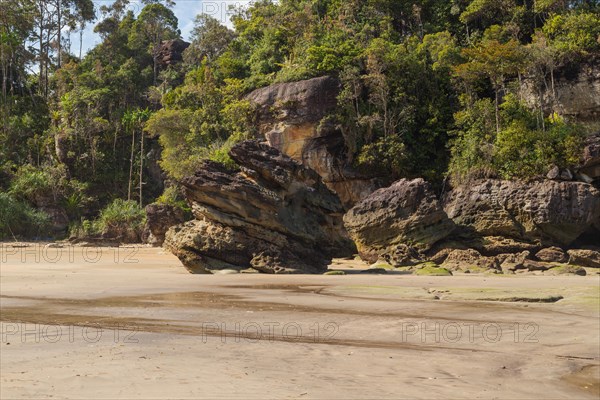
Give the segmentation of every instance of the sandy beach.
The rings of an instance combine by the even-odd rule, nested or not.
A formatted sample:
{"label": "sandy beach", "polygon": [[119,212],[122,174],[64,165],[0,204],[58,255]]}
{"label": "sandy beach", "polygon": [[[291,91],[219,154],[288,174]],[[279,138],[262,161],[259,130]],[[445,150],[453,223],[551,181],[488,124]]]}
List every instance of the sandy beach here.
{"label": "sandy beach", "polygon": [[0,399],[31,398],[111,399],[116,398],[297,398],[301,399],[400,398],[596,399],[600,394],[600,276],[463,275],[436,277],[393,274],[378,275],[359,273],[368,266],[356,261],[337,260],[330,268],[347,271],[345,276],[236,274],[218,275],[190,275],[177,258],[156,247],[109,248],[17,246],[3,244],[0,256],[0,316],[2,336],[0,346]]}

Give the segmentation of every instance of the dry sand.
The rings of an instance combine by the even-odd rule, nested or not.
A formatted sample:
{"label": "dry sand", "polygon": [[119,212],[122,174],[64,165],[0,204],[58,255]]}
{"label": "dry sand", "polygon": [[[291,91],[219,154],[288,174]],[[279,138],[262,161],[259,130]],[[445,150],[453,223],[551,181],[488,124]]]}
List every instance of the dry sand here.
{"label": "dry sand", "polygon": [[[501,276],[467,275],[448,277],[352,274],[343,276],[189,275],[175,257],[155,248],[101,250],[77,247],[60,249],[32,247],[15,248],[0,244],[0,398],[71,398],[75,399],[120,398],[301,398],[410,398],[597,399],[600,395],[600,276]],[[337,261],[335,268],[352,272],[363,267],[351,261]]]}

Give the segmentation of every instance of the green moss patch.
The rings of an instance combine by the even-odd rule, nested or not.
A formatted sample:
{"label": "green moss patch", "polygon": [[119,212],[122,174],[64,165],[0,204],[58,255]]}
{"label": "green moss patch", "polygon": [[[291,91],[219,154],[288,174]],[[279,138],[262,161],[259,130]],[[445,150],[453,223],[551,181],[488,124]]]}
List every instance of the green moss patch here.
{"label": "green moss patch", "polygon": [[414,272],[415,275],[430,276],[450,276],[453,274],[448,269],[441,267],[428,265],[428,266],[423,267],[418,269]]}

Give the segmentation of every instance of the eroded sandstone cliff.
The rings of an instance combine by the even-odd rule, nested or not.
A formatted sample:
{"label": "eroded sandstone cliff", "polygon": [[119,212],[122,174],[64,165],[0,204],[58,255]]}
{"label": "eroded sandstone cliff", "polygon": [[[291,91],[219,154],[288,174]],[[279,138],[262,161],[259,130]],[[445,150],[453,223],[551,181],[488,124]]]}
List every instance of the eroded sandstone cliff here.
{"label": "eroded sandstone cliff", "polygon": [[381,186],[378,179],[360,174],[351,167],[343,135],[340,129],[327,119],[335,110],[340,89],[340,83],[333,77],[325,76],[296,82],[277,84],[255,90],[246,97],[257,106],[259,131],[269,144],[288,156],[304,164],[318,173],[326,185],[338,195],[344,206],[349,208]]}
{"label": "eroded sandstone cliff", "polygon": [[229,154],[241,167],[241,172],[232,172],[219,163],[205,162],[195,175],[183,179],[184,194],[191,206],[195,220],[171,228],[166,235],[165,246],[173,252],[190,272],[203,273],[224,269],[237,270],[252,269],[268,273],[315,273],[325,271],[332,258],[354,255],[355,248],[345,231],[342,221],[344,210],[337,196],[326,187],[317,173],[283,154],[274,148],[262,143],[248,141],[236,145]]}

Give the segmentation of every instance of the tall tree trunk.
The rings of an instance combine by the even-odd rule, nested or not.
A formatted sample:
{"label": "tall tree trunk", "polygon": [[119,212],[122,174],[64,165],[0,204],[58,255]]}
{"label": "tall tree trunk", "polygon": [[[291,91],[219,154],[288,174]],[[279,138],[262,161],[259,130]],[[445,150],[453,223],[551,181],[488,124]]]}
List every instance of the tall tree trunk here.
{"label": "tall tree trunk", "polygon": [[156,49],[153,53],[153,83],[155,87],[157,83],[157,62],[158,54],[157,56],[157,51]]}
{"label": "tall tree trunk", "polygon": [[44,45],[43,34],[44,21],[43,2],[39,1],[40,20],[39,21],[39,80],[40,94],[44,93],[43,83],[44,77],[44,66],[43,49]]}
{"label": "tall tree trunk", "polygon": [[552,92],[553,102],[556,103],[556,96],[555,85],[554,72],[554,68],[552,67],[550,68],[551,82],[551,88]]}
{"label": "tall tree trunk", "polygon": [[58,52],[57,65],[59,69],[61,67],[62,47],[62,31],[61,33],[62,25],[62,15],[61,0],[57,0],[56,5],[57,3],[57,28]]}
{"label": "tall tree trunk", "polygon": [[83,24],[80,28],[79,35],[80,40],[79,47],[79,58],[81,62],[82,54],[82,48],[83,32],[84,28]]}
{"label": "tall tree trunk", "polygon": [[139,204],[141,208],[143,205],[143,171],[144,149],[144,137],[143,130],[140,135],[140,147],[141,145],[140,154],[140,159],[139,180]]}
{"label": "tall tree trunk", "polygon": [[129,178],[128,185],[128,201],[131,200],[132,188],[133,167],[134,156],[135,138],[135,131],[136,130],[132,129],[132,141],[131,145],[130,164]]}
{"label": "tall tree trunk", "polygon": [[2,93],[3,105],[6,105],[7,91],[8,71],[8,67],[9,63],[5,54],[4,50],[5,46],[0,46],[0,60],[2,60],[2,75],[3,79],[2,84]]}
{"label": "tall tree trunk", "polygon": [[546,131],[545,126],[545,119],[543,102],[543,98],[541,89],[539,89],[538,92],[539,99],[540,105],[540,110],[541,124],[543,132],[545,132]]}
{"label": "tall tree trunk", "polygon": [[499,90],[497,86],[495,84],[495,109],[496,129],[496,133],[498,134],[500,130],[499,111]]}
{"label": "tall tree trunk", "polygon": [[44,96],[47,100],[48,96],[49,76],[50,54],[50,27],[49,27],[47,32],[46,41],[46,45],[44,51],[45,51],[45,55],[44,59],[45,59],[44,82]]}

